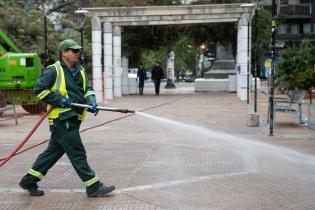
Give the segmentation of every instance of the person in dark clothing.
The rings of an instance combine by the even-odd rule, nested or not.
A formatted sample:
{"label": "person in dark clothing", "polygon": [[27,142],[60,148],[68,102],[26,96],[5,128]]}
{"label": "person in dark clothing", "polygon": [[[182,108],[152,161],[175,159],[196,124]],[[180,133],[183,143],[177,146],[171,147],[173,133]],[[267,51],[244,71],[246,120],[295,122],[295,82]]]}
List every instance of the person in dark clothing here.
{"label": "person in dark clothing", "polygon": [[160,90],[160,86],[161,78],[162,80],[164,76],[162,67],[161,67],[159,62],[156,62],[156,63],[152,70],[152,80],[154,81],[155,89],[155,95],[159,95]]}
{"label": "person in dark clothing", "polygon": [[145,80],[147,80],[146,70],[145,70],[143,65],[142,62],[139,66],[137,74],[137,78],[139,79],[139,94],[142,95],[143,95],[144,84]]}
{"label": "person in dark clothing", "polygon": [[[87,161],[86,152],[79,133],[80,124],[84,119],[87,111],[94,113],[96,115],[98,111],[96,103],[95,94],[86,74],[85,69],[79,63],[80,51],[81,47],[73,40],[67,39],[59,43],[58,50],[60,60],[47,68],[38,79],[33,91],[37,98],[47,103],[49,109],[53,109],[48,115],[48,120],[51,133],[51,137],[48,146],[45,151],[40,154],[26,175],[22,179],[19,184],[21,187],[29,192],[31,196],[40,196],[44,195],[44,191],[38,189],[37,181],[42,180],[52,166],[66,153],[72,165],[79,176],[86,186],[86,192],[88,197],[102,197],[114,190],[115,186],[104,186],[100,179],[90,167]],[[72,102],[91,105],[91,108],[87,110],[85,109],[72,107]]]}

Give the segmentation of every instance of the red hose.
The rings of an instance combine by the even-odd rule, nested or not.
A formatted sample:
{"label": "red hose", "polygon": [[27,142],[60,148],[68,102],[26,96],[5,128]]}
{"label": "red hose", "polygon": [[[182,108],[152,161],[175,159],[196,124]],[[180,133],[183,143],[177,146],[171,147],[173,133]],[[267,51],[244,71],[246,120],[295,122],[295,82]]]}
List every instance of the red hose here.
{"label": "red hose", "polygon": [[[29,150],[38,146],[47,142],[48,141],[50,140],[45,140],[39,143],[34,144],[26,148],[21,150],[21,151],[16,152],[13,156],[15,156]],[[0,161],[4,161],[2,160],[6,159],[6,156],[1,158],[0,157]]]}
{"label": "red hose", "polygon": [[[0,158],[1,164],[0,162],[0,167],[3,165],[10,159],[14,156],[24,152],[40,145],[50,140],[45,140],[39,143],[33,145],[18,152],[17,151],[22,147],[35,131],[44,119],[52,110],[53,109],[50,109],[43,115],[35,126],[25,139],[18,146],[10,155]],[[80,133],[98,127],[102,126],[111,122],[115,121],[134,115],[134,113],[132,114],[127,115],[117,118],[113,119],[97,125],[81,130]],[[141,110],[138,112],[142,112],[155,108],[174,102],[188,96],[185,96],[183,97],[176,98],[167,102],[163,103],[147,108]]]}
{"label": "red hose", "polygon": [[16,154],[21,147],[26,143],[36,130],[42,122],[53,109],[53,107],[51,108],[42,116],[41,117],[37,123],[29,133],[24,139],[10,154],[5,157],[1,159],[3,161],[0,163],[0,167],[1,167]]}

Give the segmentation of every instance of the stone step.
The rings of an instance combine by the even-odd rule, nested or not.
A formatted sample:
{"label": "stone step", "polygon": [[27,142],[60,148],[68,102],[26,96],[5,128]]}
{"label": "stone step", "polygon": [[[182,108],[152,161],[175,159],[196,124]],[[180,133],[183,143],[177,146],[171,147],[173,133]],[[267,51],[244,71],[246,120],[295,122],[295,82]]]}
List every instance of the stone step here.
{"label": "stone step", "polygon": [[224,79],[228,78],[229,75],[235,75],[236,73],[235,69],[227,69],[229,70],[225,69],[217,70],[211,69],[213,70],[210,70],[204,73],[204,78],[211,78],[220,79]]}

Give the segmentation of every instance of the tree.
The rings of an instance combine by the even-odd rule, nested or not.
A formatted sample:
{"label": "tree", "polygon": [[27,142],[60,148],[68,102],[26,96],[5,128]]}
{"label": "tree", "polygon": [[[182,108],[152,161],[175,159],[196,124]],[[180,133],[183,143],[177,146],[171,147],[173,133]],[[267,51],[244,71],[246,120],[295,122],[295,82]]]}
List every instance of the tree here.
{"label": "tree", "polygon": [[[256,9],[256,13],[252,20],[252,43],[251,47],[252,57],[252,63],[256,63],[257,73],[257,75],[260,75],[260,68],[259,61],[263,59],[262,58],[265,52],[269,50],[270,39],[271,25],[271,20],[272,20],[270,12],[262,8]],[[255,69],[253,65],[252,67],[252,74],[255,75],[254,69]]]}
{"label": "tree", "polygon": [[[36,2],[33,4],[28,3],[24,4],[24,1],[5,1],[1,0],[0,3],[0,17],[2,21],[0,22],[0,26],[8,35],[15,44],[24,52],[37,52],[42,58],[45,52],[44,45],[44,12]],[[48,29],[48,43],[49,59],[54,60],[58,59],[56,52],[58,43],[63,39],[63,34],[62,27],[59,31],[54,28],[54,24],[48,19],[47,23]],[[65,4],[65,7],[59,7],[67,9],[63,11],[67,11],[70,1]],[[71,38],[75,38],[80,36],[73,35],[67,37]]]}
{"label": "tree", "polygon": [[179,69],[180,66],[183,66],[185,69],[190,71],[193,72],[195,71],[196,63],[196,57],[198,53],[198,48],[195,44],[194,40],[191,37],[187,36],[183,36],[177,41],[174,48],[175,56],[175,69]]}
{"label": "tree", "polygon": [[315,84],[315,46],[311,45],[310,41],[304,39],[301,44],[300,48],[297,49],[289,48],[282,50],[280,56],[280,60],[278,64],[276,73],[275,78],[275,86],[281,90],[291,90],[298,89],[307,90]]}
{"label": "tree", "polygon": [[[143,49],[140,54],[141,58],[140,59],[141,61],[148,70],[150,70],[153,66],[156,60],[160,62],[162,67],[166,66],[166,61],[168,52],[166,48],[161,47],[161,48],[153,50],[147,49]],[[133,66],[138,66],[134,64]],[[164,68],[163,68],[164,70],[166,69]]]}

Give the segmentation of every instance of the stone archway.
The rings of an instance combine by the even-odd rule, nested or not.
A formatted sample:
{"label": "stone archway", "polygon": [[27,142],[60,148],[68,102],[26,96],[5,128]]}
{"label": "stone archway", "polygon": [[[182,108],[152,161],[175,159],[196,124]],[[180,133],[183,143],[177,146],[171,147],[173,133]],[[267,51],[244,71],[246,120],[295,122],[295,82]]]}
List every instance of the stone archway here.
{"label": "stone archway", "polygon": [[[121,27],[144,25],[159,25],[182,24],[215,23],[222,22],[238,22],[237,43],[236,70],[237,80],[237,94],[241,100],[247,100],[247,88],[248,84],[247,77],[250,58],[250,38],[248,35],[251,29],[249,22],[253,12],[253,8],[249,7],[241,7],[241,4],[212,4],[208,5],[163,6],[135,7],[116,7],[82,8],[89,12],[85,14],[92,18],[92,36],[93,84],[97,99],[100,103],[113,98],[122,96],[122,85],[121,81],[122,69],[121,46]],[[102,64],[102,59],[104,62],[104,67]],[[102,46],[102,38],[103,40],[103,49]]]}

